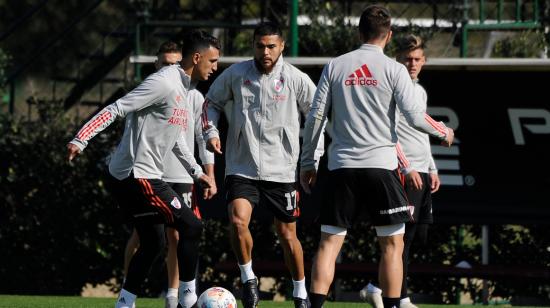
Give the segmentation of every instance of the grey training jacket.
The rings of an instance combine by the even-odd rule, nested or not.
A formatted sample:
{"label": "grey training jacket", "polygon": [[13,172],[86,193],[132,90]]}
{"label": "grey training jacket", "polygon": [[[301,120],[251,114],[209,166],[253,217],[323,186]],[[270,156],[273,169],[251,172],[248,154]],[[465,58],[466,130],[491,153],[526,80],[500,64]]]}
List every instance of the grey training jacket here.
{"label": "grey training jacket", "polygon": [[[290,64],[286,63],[281,56],[270,74],[263,74],[257,69],[253,59],[232,65],[216,78],[206,95],[203,117],[204,140],[220,136],[216,127],[220,113],[228,102],[233,102],[228,114],[229,128],[225,150],[226,160],[226,175],[237,175],[252,179],[286,183],[296,182],[297,176],[296,170],[299,157],[300,112],[305,115],[309,111],[315,90],[315,85],[307,75]],[[317,144],[316,157],[322,155],[323,140]]]}
{"label": "grey training jacket", "polygon": [[[206,149],[206,145],[203,138],[201,121],[202,107],[204,100],[204,96],[196,89],[191,89],[188,94],[188,106],[183,116],[185,120],[182,126],[182,133],[191,153],[194,153],[195,147],[195,140],[197,144],[199,156],[203,165],[208,164],[214,164],[214,154]],[[164,162],[164,172],[162,179],[167,182],[174,183],[181,183],[192,184],[193,180],[173,152],[169,152]]]}
{"label": "grey training jacket", "polygon": [[[401,166],[406,174],[413,170],[424,173],[437,173],[437,171],[434,160],[432,156],[430,143],[428,135],[412,127],[407,123],[403,113],[400,112],[399,123],[398,121],[397,129],[398,141],[400,145],[397,149],[398,158]],[[418,80],[413,80],[415,96],[425,113],[426,112],[427,106],[427,94],[423,87],[418,82]]]}
{"label": "grey training jacket", "polygon": [[81,151],[87,146],[89,140],[111,124],[118,117],[126,117],[124,135],[115,151],[111,156],[109,170],[114,177],[120,180],[128,177],[133,171],[134,178],[161,179],[164,171],[164,160],[169,152],[173,152],[191,176],[197,181],[203,174],[202,170],[195,160],[181,132],[182,127],[186,121],[183,116],[187,107],[188,94],[191,80],[179,66],[172,65],[163,68],[147,78],[137,87],[122,98],[102,110],[83,126],[71,143],[77,145]]}
{"label": "grey training jacket", "polygon": [[410,77],[403,65],[384,55],[381,47],[364,43],[360,48],[331,60],[325,67],[319,82],[313,103],[305,124],[301,165],[304,170],[315,168],[314,148],[322,133],[327,116],[331,110],[331,131],[332,142],[329,148],[328,170],[343,168],[380,168],[390,170],[396,169],[398,164],[395,146],[397,139],[396,129],[397,111],[398,106],[409,124],[413,127],[443,140],[447,133],[447,127],[426,116],[422,107],[415,98],[413,85]]}

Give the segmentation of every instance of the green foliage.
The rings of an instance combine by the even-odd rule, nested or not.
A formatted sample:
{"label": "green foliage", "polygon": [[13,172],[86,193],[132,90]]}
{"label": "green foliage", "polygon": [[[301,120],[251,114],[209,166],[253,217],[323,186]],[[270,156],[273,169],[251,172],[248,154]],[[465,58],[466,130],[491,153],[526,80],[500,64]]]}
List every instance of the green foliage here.
{"label": "green foliage", "polygon": [[311,24],[300,28],[299,33],[299,52],[300,56],[327,56],[331,57],[352,51],[360,45],[357,27],[351,25],[347,18],[342,4],[338,2],[319,0],[312,0],[303,2],[303,13],[311,18]]}
{"label": "green foliage", "polygon": [[10,56],[3,51],[1,47],[0,50],[0,103],[1,101],[5,91],[5,84],[7,76],[7,68],[9,64],[10,60]]}
{"label": "green foliage", "polygon": [[97,139],[72,165],[67,162],[65,145],[71,140],[76,128],[64,114],[62,102],[56,101],[38,101],[36,105],[39,117],[37,121],[27,121],[4,114],[0,115],[0,213],[0,250],[3,251],[0,264],[0,289],[2,293],[23,294],[79,294],[85,283],[102,283],[113,277],[120,277],[120,267],[114,265],[122,262],[122,248],[126,239],[120,226],[121,221],[114,205],[108,196],[103,179],[105,168],[104,158],[113,145],[107,133]]}
{"label": "green foliage", "polygon": [[537,58],[545,54],[545,47],[548,46],[544,35],[545,34],[537,30],[538,31],[523,31],[514,36],[503,39],[496,43],[493,48],[492,57],[509,58]]}

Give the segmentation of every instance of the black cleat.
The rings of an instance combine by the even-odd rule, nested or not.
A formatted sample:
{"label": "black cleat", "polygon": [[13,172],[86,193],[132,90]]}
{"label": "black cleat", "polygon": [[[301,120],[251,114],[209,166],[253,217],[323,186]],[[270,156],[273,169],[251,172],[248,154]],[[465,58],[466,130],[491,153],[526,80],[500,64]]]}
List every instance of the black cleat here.
{"label": "black cleat", "polygon": [[294,307],[297,308],[309,308],[311,307],[311,303],[309,299],[309,298],[304,299],[296,297],[294,297]]}
{"label": "black cleat", "polygon": [[258,306],[259,298],[258,282],[258,278],[256,276],[256,278],[248,280],[243,284],[242,297],[242,301],[244,308],[255,308]]}

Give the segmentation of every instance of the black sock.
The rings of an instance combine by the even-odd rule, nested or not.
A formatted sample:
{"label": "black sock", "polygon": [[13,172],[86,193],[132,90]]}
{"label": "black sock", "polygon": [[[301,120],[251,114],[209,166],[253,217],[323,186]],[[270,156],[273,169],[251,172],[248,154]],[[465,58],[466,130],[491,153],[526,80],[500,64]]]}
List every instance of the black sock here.
{"label": "black sock", "polygon": [[393,298],[383,297],[383,301],[384,307],[391,308],[399,308],[400,306],[400,298]]}
{"label": "black sock", "polygon": [[323,305],[326,298],[326,295],[313,293],[310,292],[309,297],[310,297],[311,305],[312,308],[321,308]]}

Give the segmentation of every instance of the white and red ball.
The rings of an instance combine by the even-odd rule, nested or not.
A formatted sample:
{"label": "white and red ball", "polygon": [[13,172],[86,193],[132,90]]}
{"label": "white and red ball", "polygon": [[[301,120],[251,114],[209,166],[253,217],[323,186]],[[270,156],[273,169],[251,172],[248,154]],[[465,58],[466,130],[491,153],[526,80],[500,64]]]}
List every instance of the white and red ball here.
{"label": "white and red ball", "polygon": [[237,308],[236,300],[232,293],[226,289],[219,287],[213,287],[206,290],[202,293],[198,299],[197,304],[197,308]]}

